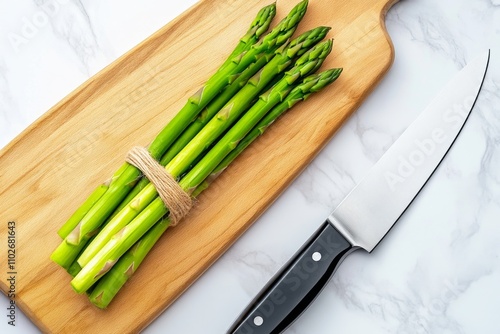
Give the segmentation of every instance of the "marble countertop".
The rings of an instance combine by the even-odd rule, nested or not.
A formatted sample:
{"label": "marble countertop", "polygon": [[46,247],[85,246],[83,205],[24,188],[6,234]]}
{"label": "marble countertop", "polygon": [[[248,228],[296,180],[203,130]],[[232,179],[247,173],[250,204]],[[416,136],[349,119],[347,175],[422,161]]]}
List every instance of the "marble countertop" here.
{"label": "marble countertop", "polygon": [[[296,334],[359,333],[500,333],[498,314],[500,305],[500,0],[402,0],[389,11],[386,23],[396,51],[395,63],[383,81],[305,171],[243,237],[184,294],[146,329],[144,333],[223,333],[239,313],[270,278],[300,246],[439,91],[467,62],[488,48],[492,48],[492,61],[483,91],[468,123],[441,166],[389,235],[372,254],[357,252],[348,257],[324,291],[307,311],[287,332]],[[4,146],[31,123],[80,84],[193,4],[195,0],[170,1],[150,0],[141,1],[123,0],[0,0],[0,147]],[[19,314],[16,328],[8,327],[5,315],[0,318],[0,333],[38,333],[37,328]],[[27,22],[37,22],[36,26],[19,39]],[[8,300],[2,294],[0,304],[4,315]]]}

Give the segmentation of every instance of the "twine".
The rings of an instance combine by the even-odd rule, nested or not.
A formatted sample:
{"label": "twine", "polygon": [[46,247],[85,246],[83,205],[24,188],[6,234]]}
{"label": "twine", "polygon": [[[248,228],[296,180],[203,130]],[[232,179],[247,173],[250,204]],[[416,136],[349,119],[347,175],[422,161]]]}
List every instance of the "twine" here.
{"label": "twine", "polygon": [[150,181],[155,187],[161,199],[170,212],[169,216],[171,220],[171,226],[176,226],[189,212],[193,206],[193,202],[189,194],[184,191],[173,177],[152,157],[146,148],[137,146],[132,148],[127,154],[126,161],[140,170]]}

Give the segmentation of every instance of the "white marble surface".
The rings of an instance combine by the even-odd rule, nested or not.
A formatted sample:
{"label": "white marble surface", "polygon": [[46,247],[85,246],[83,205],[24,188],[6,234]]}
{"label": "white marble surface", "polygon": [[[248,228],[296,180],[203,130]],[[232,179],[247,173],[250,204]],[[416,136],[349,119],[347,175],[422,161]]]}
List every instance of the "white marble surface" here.
{"label": "white marble surface", "polygon": [[[359,252],[348,257],[326,289],[311,307],[287,332],[296,334],[361,333],[500,333],[498,314],[500,304],[500,0],[408,0],[397,3],[388,15],[387,26],[396,48],[396,60],[387,77],[312,164],[236,244],[170,308],[146,329],[145,333],[222,333],[266,282],[306,239],[419,113],[444,84],[469,60],[487,48],[492,48],[492,62],[483,93],[467,125],[441,167],[384,242],[370,255]],[[4,146],[32,122],[81,83],[186,9],[196,1],[124,0],[0,0],[0,147]],[[19,316],[16,329],[6,325],[6,317],[1,315],[0,333],[38,333],[27,318]],[[2,294],[0,298],[1,314],[6,313],[7,300]],[[27,21],[39,25],[30,30]],[[24,32],[23,40],[15,38]]]}

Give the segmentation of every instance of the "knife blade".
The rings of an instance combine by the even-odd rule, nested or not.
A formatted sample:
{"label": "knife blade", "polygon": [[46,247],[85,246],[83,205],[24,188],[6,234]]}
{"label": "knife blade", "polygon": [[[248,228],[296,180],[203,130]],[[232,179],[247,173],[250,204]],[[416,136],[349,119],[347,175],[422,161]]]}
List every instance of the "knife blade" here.
{"label": "knife blade", "polygon": [[320,227],[291,259],[267,284],[234,323],[227,332],[233,334],[261,334],[280,333],[287,329],[305,310],[325,286],[347,255],[357,250],[371,252],[385,236],[415,198],[442,161],[463,128],[473,108],[481,90],[489,64],[490,50],[463,68],[457,75],[405,131],[366,175],[337,207]]}

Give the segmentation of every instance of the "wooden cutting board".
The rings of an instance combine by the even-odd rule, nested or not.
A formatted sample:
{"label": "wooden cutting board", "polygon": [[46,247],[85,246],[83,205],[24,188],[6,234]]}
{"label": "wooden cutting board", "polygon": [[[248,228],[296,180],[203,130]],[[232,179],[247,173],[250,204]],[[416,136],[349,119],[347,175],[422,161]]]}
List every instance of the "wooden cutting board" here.
{"label": "wooden cutting board", "polygon": [[[209,267],[263,212],[306,166],[373,89],[390,67],[394,54],[384,26],[385,13],[396,0],[311,0],[308,13],[300,27],[299,33],[322,24],[333,27],[330,36],[335,38],[334,51],[323,67],[344,67],[344,73],[334,85],[294,109],[276,123],[235,162],[199,199],[199,203],[189,217],[179,226],[168,231],[134,276],[107,310],[100,310],[91,305],[85,296],[78,295],[72,291],[68,274],[49,260],[50,254],[61,241],[56,231],[95,187],[121,165],[126,152],[134,145],[147,145],[181,107],[185,101],[214,71],[246,30],[257,11],[272,0],[204,0],[199,3],[82,85],[27,129],[0,153],[0,254],[7,254],[7,221],[15,221],[17,225],[17,304],[43,332],[54,333],[134,333],[143,329],[163,311]],[[281,0],[278,4],[277,23],[299,0]],[[8,290],[6,280],[1,280],[0,287],[4,293]]]}

